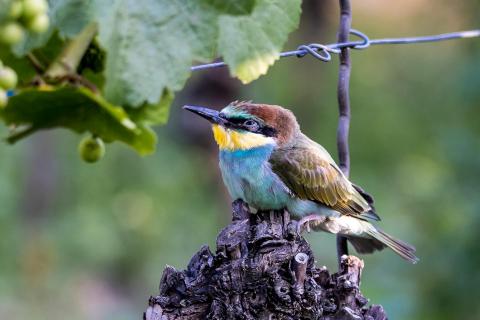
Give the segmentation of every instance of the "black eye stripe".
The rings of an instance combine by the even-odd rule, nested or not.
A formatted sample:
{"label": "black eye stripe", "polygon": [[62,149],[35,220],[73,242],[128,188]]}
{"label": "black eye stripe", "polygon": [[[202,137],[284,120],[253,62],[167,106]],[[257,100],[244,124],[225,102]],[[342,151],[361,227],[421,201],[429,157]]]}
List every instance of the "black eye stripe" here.
{"label": "black eye stripe", "polygon": [[230,118],[223,116],[223,118],[227,120],[231,123],[233,124],[237,124],[239,125],[243,123],[247,119],[241,118]]}
{"label": "black eye stripe", "polygon": [[[229,122],[225,126],[234,129],[242,129],[251,132],[255,133],[259,133],[269,137],[274,137],[278,134],[275,129],[269,126],[265,125],[260,122],[253,119],[248,119],[240,117],[227,117],[222,112],[218,115]],[[252,121],[257,124],[257,128],[254,130],[246,125],[244,124],[248,121]],[[253,123],[248,125],[252,127]]]}
{"label": "black eye stripe", "polygon": [[266,136],[271,137],[275,137],[277,135],[277,131],[273,128],[268,126],[264,126],[259,129],[260,132],[258,133],[261,133]]}

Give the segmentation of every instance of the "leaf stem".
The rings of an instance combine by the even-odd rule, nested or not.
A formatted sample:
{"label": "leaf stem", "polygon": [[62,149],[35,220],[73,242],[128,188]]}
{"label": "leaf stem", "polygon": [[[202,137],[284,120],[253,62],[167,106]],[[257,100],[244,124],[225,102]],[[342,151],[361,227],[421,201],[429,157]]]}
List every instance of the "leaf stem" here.
{"label": "leaf stem", "polygon": [[27,57],[30,62],[36,71],[37,73],[41,74],[45,71],[45,67],[42,64],[36,57],[33,53],[31,53],[31,52],[27,54]]}
{"label": "leaf stem", "polygon": [[56,78],[68,75],[68,74],[75,73],[78,66],[81,60],[98,30],[98,27],[96,23],[92,22],[85,27],[79,34],[66,45],[60,54],[50,66],[44,75],[49,78]]}

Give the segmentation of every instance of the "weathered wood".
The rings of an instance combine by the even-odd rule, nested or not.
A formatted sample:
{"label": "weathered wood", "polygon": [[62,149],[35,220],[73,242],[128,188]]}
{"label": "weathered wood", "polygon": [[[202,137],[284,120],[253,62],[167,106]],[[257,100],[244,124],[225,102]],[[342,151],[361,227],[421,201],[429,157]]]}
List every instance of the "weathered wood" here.
{"label": "weathered wood", "polygon": [[202,247],[192,258],[185,271],[179,271],[170,266],[166,267],[161,278],[158,296],[149,298],[149,305],[144,315],[144,320],[243,319],[276,319],[280,320],[307,319],[337,320],[347,319],[384,320],[388,318],[380,305],[367,307],[368,300],[361,295],[359,288],[363,261],[353,256],[342,256],[339,272],[331,275],[325,267],[316,268],[312,250],[304,238],[297,234],[296,221],[291,221],[287,212],[280,211],[249,213],[245,203],[236,200],[233,205],[233,222],[222,230],[217,238],[217,249],[214,255],[206,245]]}

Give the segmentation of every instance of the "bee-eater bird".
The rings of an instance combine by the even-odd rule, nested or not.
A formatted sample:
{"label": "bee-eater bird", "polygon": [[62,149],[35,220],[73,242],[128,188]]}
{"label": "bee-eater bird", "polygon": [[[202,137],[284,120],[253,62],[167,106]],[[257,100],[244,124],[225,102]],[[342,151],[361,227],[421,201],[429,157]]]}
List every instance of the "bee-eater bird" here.
{"label": "bee-eater bird", "polygon": [[286,209],[294,219],[299,219],[299,226],[312,223],[314,229],[344,235],[359,253],[370,253],[388,247],[405,259],[413,263],[418,261],[414,247],[390,236],[375,226],[372,222],[381,220],[373,209],[373,199],[360,188],[348,180],[325,149],[302,133],[293,112],[279,106],[241,102],[233,102],[220,111],[194,106],[184,106],[184,108],[208,120],[212,123],[214,137],[219,147],[220,168],[224,182],[233,200],[241,199],[257,210],[273,210]]}

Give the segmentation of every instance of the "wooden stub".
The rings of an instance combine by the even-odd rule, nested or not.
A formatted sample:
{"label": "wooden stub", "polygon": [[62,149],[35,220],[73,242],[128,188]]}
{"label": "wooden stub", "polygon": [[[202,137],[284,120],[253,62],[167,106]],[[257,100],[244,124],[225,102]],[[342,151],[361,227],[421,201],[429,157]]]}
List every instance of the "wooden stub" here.
{"label": "wooden stub", "polygon": [[368,300],[362,296],[359,288],[363,261],[353,256],[342,256],[339,273],[330,274],[325,267],[318,268],[314,264],[313,253],[305,239],[297,234],[296,221],[291,221],[288,214],[283,211],[249,213],[247,207],[236,201],[234,205],[234,221],[218,234],[216,254],[213,254],[207,246],[203,246],[192,258],[185,271],[179,271],[170,266],[166,267],[161,279],[158,296],[150,298],[148,307],[144,315],[144,320],[243,319],[289,319],[322,319],[326,320],[345,319],[386,320],[386,314],[381,306],[367,306]]}

